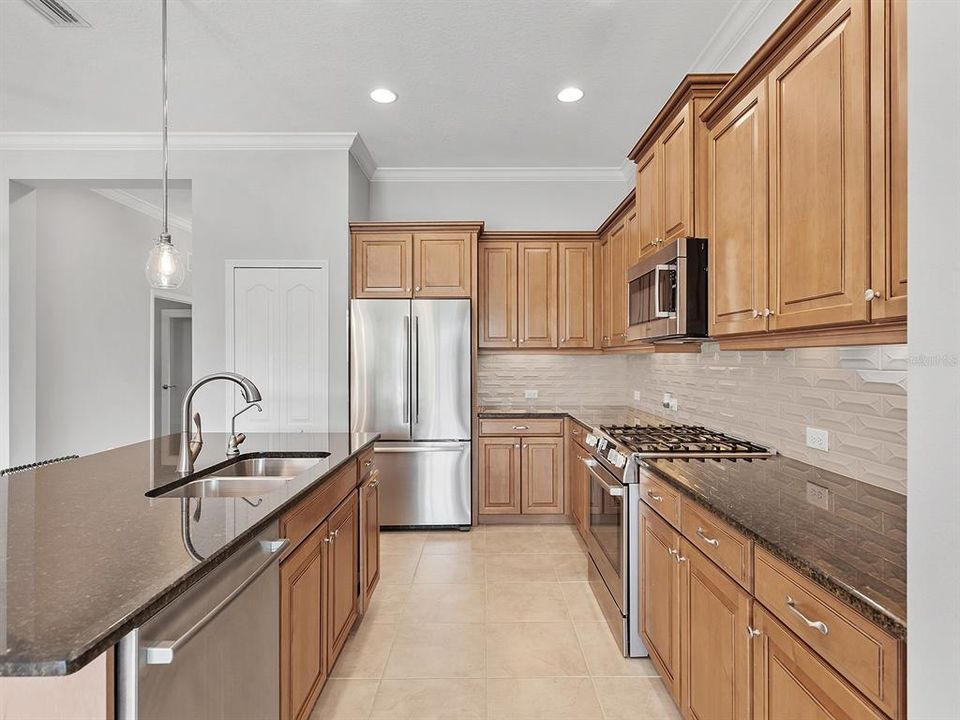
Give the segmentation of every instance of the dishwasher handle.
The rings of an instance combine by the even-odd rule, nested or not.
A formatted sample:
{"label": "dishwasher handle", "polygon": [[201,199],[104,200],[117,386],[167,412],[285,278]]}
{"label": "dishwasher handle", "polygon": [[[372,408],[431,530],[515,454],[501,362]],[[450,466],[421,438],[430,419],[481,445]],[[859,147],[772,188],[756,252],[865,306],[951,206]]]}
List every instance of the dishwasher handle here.
{"label": "dishwasher handle", "polygon": [[259,578],[290,544],[289,539],[278,539],[260,543],[269,553],[268,557],[245,579],[238,585],[214,607],[178,638],[172,641],[163,641],[144,647],[145,665],[167,665],[173,662],[176,651],[180,649],[185,645],[241,595],[243,591]]}

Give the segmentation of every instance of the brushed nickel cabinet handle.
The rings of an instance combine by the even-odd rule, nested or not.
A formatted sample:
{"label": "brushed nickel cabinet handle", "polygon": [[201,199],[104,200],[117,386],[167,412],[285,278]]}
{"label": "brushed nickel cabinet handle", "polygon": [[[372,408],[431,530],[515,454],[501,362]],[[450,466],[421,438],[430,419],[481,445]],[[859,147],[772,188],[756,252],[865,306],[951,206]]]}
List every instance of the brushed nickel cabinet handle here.
{"label": "brushed nickel cabinet handle", "polygon": [[787,608],[810,628],[818,631],[823,635],[827,635],[829,631],[828,626],[821,621],[813,621],[806,617],[796,606],[796,602],[789,594],[786,598],[786,602]]}
{"label": "brushed nickel cabinet handle", "polygon": [[698,527],[696,530],[696,535],[702,540],[709,545],[714,547],[718,547],[720,543],[718,539],[707,537],[704,532],[702,528]]}
{"label": "brushed nickel cabinet handle", "polygon": [[748,639],[752,639],[754,637],[761,635],[761,631],[747,624],[746,628],[746,632]]}
{"label": "brushed nickel cabinet handle", "polygon": [[516,431],[525,430],[529,430],[528,426],[524,425],[516,425],[512,426],[512,429]]}
{"label": "brushed nickel cabinet handle", "polygon": [[756,318],[760,317],[760,313],[758,310],[754,309],[752,311],[752,317],[755,318]]}
{"label": "brushed nickel cabinet handle", "polygon": [[668,552],[674,559],[678,563],[686,562],[687,558],[682,556],[678,550],[669,547]]}
{"label": "brushed nickel cabinet handle", "polygon": [[663,498],[662,496],[658,495],[655,494],[652,490],[648,490],[647,493],[648,497],[652,499],[657,502],[662,502]]}

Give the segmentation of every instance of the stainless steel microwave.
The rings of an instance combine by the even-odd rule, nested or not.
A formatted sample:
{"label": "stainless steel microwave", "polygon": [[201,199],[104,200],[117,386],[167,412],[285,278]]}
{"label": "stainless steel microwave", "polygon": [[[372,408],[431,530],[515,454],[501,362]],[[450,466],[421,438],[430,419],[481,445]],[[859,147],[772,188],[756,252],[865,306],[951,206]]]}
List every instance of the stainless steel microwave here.
{"label": "stainless steel microwave", "polygon": [[655,252],[629,268],[627,275],[628,289],[628,318],[627,339],[631,341],[678,341],[707,337],[708,328],[707,309],[708,293],[707,288],[708,256],[706,239],[681,237],[673,240]]}

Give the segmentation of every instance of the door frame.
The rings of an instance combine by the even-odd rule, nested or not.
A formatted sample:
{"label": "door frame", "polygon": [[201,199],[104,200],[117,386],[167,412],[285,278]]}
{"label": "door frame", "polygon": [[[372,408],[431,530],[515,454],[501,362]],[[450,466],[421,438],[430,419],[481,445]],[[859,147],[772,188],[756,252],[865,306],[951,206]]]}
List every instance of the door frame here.
{"label": "door frame", "polygon": [[[235,270],[244,268],[261,269],[280,269],[285,268],[322,270],[326,272],[326,285],[328,313],[325,319],[327,326],[327,336],[329,337],[329,323],[330,263],[326,260],[256,259],[228,259],[224,261],[225,283],[224,307],[225,331],[225,369],[233,371],[235,364],[235,315],[234,310]],[[230,418],[234,413],[235,386],[229,383],[224,383],[224,401],[225,417]],[[327,342],[327,366],[329,371],[330,346]],[[329,429],[329,403],[327,413],[327,425]],[[328,375],[327,390],[329,398],[329,377]]]}
{"label": "door frame", "polygon": [[193,304],[193,299],[191,295],[173,291],[151,288],[149,306],[149,353],[147,365],[148,369],[148,379],[147,386],[148,398],[150,439],[154,439],[156,435],[156,420],[155,380],[157,371],[156,364],[156,301],[160,299],[173,301],[190,306],[192,318]]}

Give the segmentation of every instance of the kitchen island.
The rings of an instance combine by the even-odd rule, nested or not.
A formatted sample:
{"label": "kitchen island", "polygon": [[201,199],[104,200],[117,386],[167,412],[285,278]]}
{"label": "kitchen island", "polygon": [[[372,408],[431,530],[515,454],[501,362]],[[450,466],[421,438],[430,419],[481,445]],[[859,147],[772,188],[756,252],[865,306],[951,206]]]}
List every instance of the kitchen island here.
{"label": "kitchen island", "polygon": [[[147,493],[172,483],[189,481],[176,473],[179,436],[167,436],[0,478],[0,511],[4,520],[0,530],[5,566],[0,597],[2,644],[0,676],[60,676],[78,671],[203,578],[283,512],[291,508],[376,441],[377,434],[327,433],[249,434],[239,458],[261,454],[308,456],[328,454],[258,503],[241,497],[205,498],[198,516],[196,498],[184,514],[181,498],[147,497]],[[225,462],[226,434],[207,433],[194,475],[200,475]],[[188,528],[191,548],[184,541],[184,522]]]}

